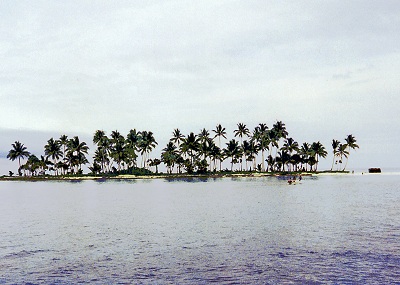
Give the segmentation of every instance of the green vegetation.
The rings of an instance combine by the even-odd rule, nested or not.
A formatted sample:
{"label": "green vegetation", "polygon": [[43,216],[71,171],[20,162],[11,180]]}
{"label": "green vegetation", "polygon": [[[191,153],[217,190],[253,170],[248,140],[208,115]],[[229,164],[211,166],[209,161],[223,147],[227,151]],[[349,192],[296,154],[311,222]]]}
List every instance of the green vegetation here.
{"label": "green vegetation", "polygon": [[[332,171],[334,162],[337,166],[337,171],[343,170],[344,172],[346,168],[350,152],[350,148],[354,150],[360,147],[356,144],[356,140],[353,135],[349,134],[345,139],[345,143],[341,143],[337,140],[332,140],[333,156],[333,160],[331,169]],[[345,165],[342,170],[341,168],[343,162],[343,158],[347,158],[346,159]]]}
{"label": "green vegetation", "polygon": [[[150,154],[158,144],[152,132],[133,129],[125,136],[116,130],[111,132],[109,136],[103,130],[96,130],[93,136],[93,142],[95,149],[91,164],[88,167],[90,175],[103,176],[113,176],[121,174],[142,175],[153,175],[159,173],[158,168],[162,162],[165,166],[168,174],[200,174],[204,175],[230,173],[236,168],[236,173],[262,172],[266,173],[305,172],[318,172],[318,164],[321,158],[325,158],[328,154],[325,148],[319,141],[310,143],[306,142],[300,144],[288,135],[284,122],[278,121],[270,128],[264,123],[258,124],[251,133],[244,123],[239,123],[233,133],[234,138],[228,140],[227,135],[226,129],[219,124],[212,130],[213,136],[208,130],[203,129],[197,134],[191,132],[186,136],[178,129],[173,129],[172,136],[167,144],[162,150],[160,158],[150,158]],[[56,177],[60,176],[83,175],[82,166],[89,164],[88,155],[89,148],[86,142],[81,142],[78,136],[71,138],[63,135],[58,139],[50,138],[44,148],[44,155],[38,157],[28,152],[26,147],[17,140],[13,145],[7,156],[10,160],[18,160],[18,176],[47,176]],[[336,163],[336,171],[345,171],[351,149],[359,148],[353,135],[348,135],[343,144],[337,140],[332,140],[333,157],[331,171]],[[222,164],[225,160],[230,165],[229,169],[222,170]],[[228,141],[223,148],[220,142],[222,138]],[[22,165],[20,161],[26,158],[26,162]],[[342,169],[343,158],[347,159]],[[10,171],[10,177],[14,174]]]}
{"label": "green vegetation", "polygon": [[21,175],[20,168],[21,170],[21,159],[26,158],[24,157],[29,157],[30,153],[26,150],[27,148],[22,144],[18,141],[17,141],[11,146],[13,147],[9,152],[7,156],[7,158],[8,158],[13,161],[17,159],[18,159],[19,168],[19,175]]}

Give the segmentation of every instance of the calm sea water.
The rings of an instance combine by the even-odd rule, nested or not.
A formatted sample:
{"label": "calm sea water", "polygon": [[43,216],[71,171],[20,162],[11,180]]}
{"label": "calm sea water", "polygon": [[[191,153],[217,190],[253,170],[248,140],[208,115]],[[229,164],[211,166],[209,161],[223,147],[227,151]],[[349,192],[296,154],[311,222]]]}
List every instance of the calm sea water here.
{"label": "calm sea water", "polygon": [[305,177],[301,184],[291,185],[278,178],[233,178],[198,180],[163,180],[56,182],[0,182],[0,284],[261,284],[400,284],[400,175],[358,175]]}

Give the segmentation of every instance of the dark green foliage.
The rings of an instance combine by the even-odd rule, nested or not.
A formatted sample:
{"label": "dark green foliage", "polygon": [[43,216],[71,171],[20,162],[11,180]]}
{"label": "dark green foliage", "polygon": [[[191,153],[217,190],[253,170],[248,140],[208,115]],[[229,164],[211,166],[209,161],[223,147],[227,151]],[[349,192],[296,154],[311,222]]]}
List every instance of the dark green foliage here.
{"label": "dark green foliage", "polygon": [[153,172],[147,169],[143,168],[133,167],[129,167],[131,168],[121,170],[116,174],[135,175],[139,176],[152,175],[153,173]]}
{"label": "dark green foliage", "polygon": [[[280,172],[317,171],[319,159],[328,156],[325,148],[319,141],[310,143],[305,142],[301,145],[288,135],[285,124],[278,120],[270,130],[265,123],[258,124],[251,133],[244,123],[239,123],[233,133],[240,141],[232,139],[224,143],[226,147],[221,147],[221,139],[227,139],[227,133],[225,128],[218,124],[211,135],[209,130],[203,128],[197,135],[192,131],[186,136],[178,129],[174,129],[172,136],[158,158],[150,158],[150,154],[158,144],[151,131],[138,131],[132,128],[125,137],[116,129],[108,136],[103,130],[97,130],[93,136],[93,143],[95,147],[93,159],[89,168],[91,175],[112,176],[121,174],[144,175],[157,174],[161,163],[165,165],[169,174],[182,173],[203,175],[209,173],[216,173],[219,165],[219,173],[255,171],[275,173]],[[29,153],[24,145],[17,141],[13,145],[7,156],[10,160],[18,160],[19,164],[18,173],[22,175],[41,176],[46,175],[46,171],[54,175],[83,175],[82,166],[89,163],[87,156],[89,148],[85,142],[81,142],[77,135],[70,139],[65,135],[61,135],[59,140],[49,139],[44,147],[44,156],[37,157]],[[333,154],[332,169],[335,162],[339,171],[346,157],[346,164],[351,149],[359,148],[353,135],[348,135],[345,139],[346,143],[341,143],[336,140],[332,141]],[[230,170],[222,170],[222,162],[228,158],[230,164]],[[28,158],[25,164],[21,165],[21,159]],[[10,171],[10,176],[14,174]]]}

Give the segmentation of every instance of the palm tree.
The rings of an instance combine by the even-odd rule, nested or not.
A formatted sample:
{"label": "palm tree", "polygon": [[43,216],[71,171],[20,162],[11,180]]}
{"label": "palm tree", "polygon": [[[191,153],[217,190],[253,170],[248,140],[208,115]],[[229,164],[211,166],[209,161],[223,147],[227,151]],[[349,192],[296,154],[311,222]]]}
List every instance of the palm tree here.
{"label": "palm tree", "polygon": [[290,156],[288,152],[284,150],[280,150],[282,151],[278,152],[277,157],[275,159],[277,166],[278,169],[281,170],[281,167],[283,172],[285,171],[285,164],[287,164],[289,162],[290,158]]}
{"label": "palm tree", "polygon": [[[50,167],[47,166],[54,164],[52,162],[47,159],[49,158],[47,158],[42,155],[41,156],[41,157],[38,163],[39,167],[41,170],[41,174],[44,175],[45,175],[46,170]],[[58,162],[57,165],[54,166],[57,168],[58,168],[59,164]]]}
{"label": "palm tree", "polygon": [[95,151],[93,158],[94,162],[98,164],[100,167],[100,172],[105,173],[105,165],[109,165],[110,163],[110,159],[109,159],[107,154],[105,156],[105,153],[107,153],[103,147],[99,146]]}
{"label": "palm tree", "polygon": [[78,159],[76,155],[74,155],[74,152],[67,149],[65,160],[65,164],[69,167],[65,169],[71,174],[75,173],[75,167],[78,167],[79,163]]}
{"label": "palm tree", "polygon": [[238,123],[237,125],[237,129],[235,130],[234,131],[234,135],[235,137],[239,136],[241,139],[241,145],[242,143],[243,136],[248,136],[250,135],[250,131],[249,130],[246,126],[246,125],[242,123]]}
{"label": "palm tree", "polygon": [[289,155],[290,156],[292,156],[293,152],[295,152],[299,151],[298,143],[291,138],[287,138],[281,149],[286,151]]}
{"label": "palm tree", "polygon": [[203,128],[198,135],[199,142],[202,143],[206,141],[210,138],[210,134],[209,131],[204,128]]}
{"label": "palm tree", "polygon": [[307,172],[307,167],[308,161],[312,155],[313,156],[315,155],[312,152],[310,143],[304,142],[301,147],[299,151],[300,154],[302,158],[302,163],[306,164],[306,170]]}
{"label": "palm tree", "polygon": [[112,144],[111,139],[109,139],[106,135],[99,143],[98,147],[100,150],[102,156],[102,160],[101,160],[104,165],[102,166],[103,168],[103,173],[105,170],[106,167],[107,169],[107,171],[111,171],[112,160],[111,158]]}
{"label": "palm tree", "polygon": [[34,155],[32,154],[28,157],[27,161],[24,166],[24,169],[28,170],[30,172],[31,176],[33,176],[37,175],[36,171],[40,168],[40,160]]}
{"label": "palm tree", "polygon": [[185,167],[186,173],[191,174],[194,172],[194,164],[189,160],[191,159],[184,159],[183,165],[184,169]]}
{"label": "palm tree", "polygon": [[27,147],[23,146],[25,145],[21,143],[18,141],[14,141],[16,142],[12,144],[12,148],[9,152],[7,156],[7,158],[13,161],[17,159],[18,159],[19,168],[18,169],[19,175],[21,175],[21,170],[20,172],[21,166],[21,159],[23,159],[27,157],[29,157],[30,153],[27,151]]}
{"label": "palm tree", "polygon": [[161,160],[156,158],[152,159],[149,159],[149,165],[150,167],[154,166],[156,169],[156,174],[158,174],[158,165],[162,164],[161,163]]}
{"label": "palm tree", "polygon": [[131,129],[127,135],[126,138],[126,149],[127,153],[128,165],[129,167],[134,166],[136,166],[136,162],[137,156],[136,151],[138,150],[138,146],[140,138],[140,134],[135,130],[137,129]]}
{"label": "palm tree", "polygon": [[339,144],[338,148],[337,149],[336,155],[339,159],[338,164],[338,170],[340,170],[339,164],[341,165],[343,161],[343,157],[347,158],[349,154],[349,152],[347,150],[347,145],[345,144]]}
{"label": "palm tree", "polygon": [[197,152],[198,151],[200,146],[198,138],[192,131],[185,139],[182,144],[182,148],[183,152],[189,152],[190,154],[190,161],[193,166],[194,155],[193,152]]}
{"label": "palm tree", "polygon": [[327,156],[327,152],[324,146],[318,141],[319,142],[316,142],[312,143],[311,148],[315,154],[316,162],[315,172],[316,171],[317,171],[319,159],[319,157],[321,157],[325,158]]}
{"label": "palm tree", "polygon": [[91,172],[95,175],[100,173],[102,169],[101,166],[102,165],[99,165],[95,160],[92,165],[93,166],[90,166],[88,167]]}
{"label": "palm tree", "polygon": [[[282,149],[289,153],[289,155],[291,158],[292,161],[292,156],[293,152],[298,152],[299,150],[299,145],[295,140],[291,138],[287,138],[281,149]],[[294,167],[294,164],[293,165]]]}
{"label": "palm tree", "polygon": [[219,143],[219,148],[221,148],[221,136],[226,139],[226,133],[225,128],[222,127],[221,124],[219,124],[217,125],[215,130],[212,130],[215,134],[214,138],[218,137]]}
{"label": "palm tree", "polygon": [[293,167],[292,170],[294,171],[298,171],[298,166],[301,162],[302,164],[302,158],[299,153],[294,153],[296,154],[291,155],[290,159],[290,163],[291,163]]}
{"label": "palm tree", "polygon": [[59,139],[60,144],[63,148],[63,158],[65,158],[66,150],[67,145],[69,140],[68,141],[68,136],[66,135],[61,135]]}
{"label": "palm tree", "polygon": [[183,166],[184,168],[185,160],[179,152],[178,151],[176,160],[177,168],[177,173],[181,173],[181,170]]}
{"label": "palm tree", "polygon": [[313,152],[313,150],[310,151],[312,155],[311,154],[307,161],[307,163],[310,167],[310,171],[313,171],[313,166],[316,165],[317,162]]}
{"label": "palm tree", "polygon": [[140,135],[139,132],[136,131],[136,129],[131,129],[127,135],[126,137],[126,141],[128,145],[132,148],[136,148],[140,139]]}
{"label": "palm tree", "polygon": [[356,140],[355,137],[351,134],[350,133],[345,139],[348,150],[348,155],[347,157],[345,166],[343,170],[345,170],[347,166],[348,158],[350,154],[350,149],[354,149],[353,150],[360,147],[356,144]]}
{"label": "palm tree", "polygon": [[259,123],[258,126],[255,127],[258,128],[259,132],[261,133],[265,133],[269,130],[268,126],[264,123]]}
{"label": "palm tree", "polygon": [[82,164],[85,164],[89,162],[87,161],[85,154],[89,153],[88,152],[89,148],[85,142],[80,142],[79,138],[80,137],[76,136],[69,140],[67,147],[67,158],[70,163],[71,167],[75,166],[80,167],[76,170],[80,172]]}
{"label": "palm tree", "polygon": [[[109,141],[110,145],[109,154],[113,161],[117,163],[118,171],[122,170],[121,169],[120,167],[122,162],[126,157],[121,152],[121,148],[125,142],[125,139],[123,135],[117,130],[111,132]],[[116,152],[116,148],[118,148],[117,152],[119,152],[120,153],[116,155],[115,150]],[[121,156],[121,155],[123,155],[123,160]]]}
{"label": "palm tree", "polygon": [[[253,131],[250,138],[250,143],[254,146],[254,150],[256,150],[256,154],[258,154],[259,149],[260,151],[259,144],[259,140],[260,136],[261,136],[259,127],[257,126],[256,126]],[[253,158],[253,168],[255,171],[256,167],[256,159],[257,155],[254,155]]]}
{"label": "palm tree", "polygon": [[101,142],[103,138],[107,136],[106,135],[105,131],[101,130],[96,130],[93,137],[93,143],[97,145]]}
{"label": "palm tree", "polygon": [[299,146],[297,142],[292,138],[287,138],[285,141],[284,145],[283,145],[282,149],[287,151],[290,155],[291,154],[294,152],[299,150]]}
{"label": "palm tree", "polygon": [[246,171],[248,171],[248,166],[247,162],[252,160],[252,152],[251,143],[249,141],[245,140],[242,145],[243,154],[245,158],[246,164]]}
{"label": "palm tree", "polygon": [[[220,172],[221,170],[222,164],[221,162],[223,158],[221,151],[221,150],[217,145],[213,144],[212,143],[211,149],[209,154],[213,161],[213,166],[214,166],[213,170],[216,171],[216,161],[219,160],[220,162]],[[210,171],[211,169],[211,162],[210,164]]]}
{"label": "palm tree", "polygon": [[272,171],[276,170],[274,168],[276,162],[275,158],[271,155],[268,155],[267,159],[266,160],[266,161],[268,165],[270,170]]}
{"label": "palm tree", "polygon": [[62,173],[63,175],[68,171],[69,165],[68,166],[67,161],[65,158],[62,162],[61,159],[57,164],[57,166],[55,166],[59,169],[62,169]]}
{"label": "palm tree", "polygon": [[256,170],[256,158],[260,149],[257,141],[258,135],[258,130],[256,127],[251,138],[250,139],[248,147],[248,154],[247,161],[252,161],[253,163],[253,170]]}
{"label": "palm tree", "polygon": [[209,167],[209,171],[212,171],[213,151],[216,146],[212,138],[208,138],[200,147],[200,152],[204,155],[204,159],[206,160],[208,156],[209,160],[209,164],[208,162]]}
{"label": "palm tree", "polygon": [[146,164],[147,156],[153,149],[158,144],[155,139],[152,132],[150,131],[144,131],[140,132],[139,148],[142,156],[142,159],[143,167],[146,168]]}
{"label": "palm tree", "polygon": [[272,129],[274,140],[275,145],[276,143],[276,154],[277,152],[279,147],[279,143],[280,139],[285,138],[286,138],[288,134],[285,124],[281,121],[277,121],[273,126]]}
{"label": "palm tree", "polygon": [[262,159],[262,171],[266,171],[265,166],[265,162],[264,151],[269,149],[270,141],[268,134],[268,132],[263,132],[259,139],[259,143],[258,146],[260,151],[261,149]]}
{"label": "palm tree", "polygon": [[203,156],[203,160],[206,160],[207,162],[207,157],[209,157],[211,150],[214,144],[214,143],[211,138],[209,138],[206,140],[201,141],[199,138],[199,143],[198,154],[199,156]]}
{"label": "palm tree", "polygon": [[116,143],[118,141],[123,141],[125,140],[123,136],[124,135],[121,135],[119,131],[115,130],[116,131],[112,131],[110,136],[112,141],[112,143]]}
{"label": "palm tree", "polygon": [[275,155],[276,158],[278,148],[279,146],[279,139],[278,134],[276,130],[276,129],[273,128],[268,131],[270,141],[269,154],[270,155],[272,156],[272,149],[275,147],[276,152]]}
{"label": "palm tree", "polygon": [[100,156],[100,160],[99,161],[95,160],[100,163],[101,167],[101,171],[104,173],[105,166],[105,162],[110,160],[107,158],[110,148],[110,144],[109,140],[106,135],[106,133],[102,130],[96,130],[96,131],[93,138],[93,143],[98,146],[97,147],[97,151],[95,152],[95,156]]}
{"label": "palm tree", "polygon": [[48,158],[50,157],[53,161],[54,169],[56,175],[58,174],[57,165],[58,160],[62,155],[61,146],[59,141],[52,138],[50,138],[47,142],[47,143],[44,147],[44,151],[47,159]]}
{"label": "palm tree", "polygon": [[127,154],[125,144],[123,140],[119,139],[117,139],[113,145],[111,151],[111,156],[117,164],[118,166],[118,173],[121,169],[121,163],[126,160],[127,156]]}
{"label": "palm tree", "polygon": [[263,123],[260,123],[259,125],[255,127],[255,129],[253,133],[253,138],[252,136],[253,141],[257,142],[258,149],[261,150],[262,157],[261,170],[261,171],[265,171],[265,161],[264,152],[269,149],[270,140],[269,137],[269,133],[267,125]]}
{"label": "palm tree", "polygon": [[[211,138],[210,139],[210,135],[209,131],[204,128],[203,128],[198,135],[199,147],[199,155],[203,155],[203,160],[206,160],[207,162],[207,158],[209,155],[213,142]],[[200,163],[201,167],[204,166],[204,163]]]}
{"label": "palm tree", "polygon": [[288,132],[287,132],[285,124],[281,121],[277,121],[273,126],[273,127],[276,131],[279,137],[282,138],[286,138],[288,134]]}
{"label": "palm tree", "polygon": [[226,149],[224,149],[225,154],[227,157],[231,157],[231,172],[233,169],[233,165],[236,160],[237,162],[237,158],[241,156],[242,153],[239,144],[239,142],[234,139],[232,139],[225,145],[227,145]]}
{"label": "palm tree", "polygon": [[333,155],[332,165],[331,168],[331,172],[333,169],[333,167],[335,160],[337,149],[340,144],[341,143],[337,140],[333,139],[332,142]]}
{"label": "palm tree", "polygon": [[161,160],[167,167],[167,172],[172,173],[172,168],[173,170],[174,165],[177,161],[178,156],[177,149],[173,142],[171,140],[167,145],[162,151],[161,156]]}
{"label": "palm tree", "polygon": [[[218,124],[215,129],[216,130],[212,130],[215,134],[214,138],[218,137],[218,146],[220,150],[221,148],[221,137],[225,138],[226,140],[226,131],[224,127],[223,128],[221,124]],[[220,170],[221,172],[223,156],[222,155],[222,151],[220,156],[219,154]]]}
{"label": "palm tree", "polygon": [[179,147],[181,142],[183,142],[183,141],[185,137],[177,127],[173,132],[173,137],[169,140],[171,141],[177,145],[177,147]]}
{"label": "palm tree", "polygon": [[[241,147],[244,148],[243,141],[243,136],[248,136],[250,135],[250,131],[249,130],[246,126],[246,125],[242,123],[238,123],[237,125],[237,129],[235,130],[234,131],[234,135],[235,137],[239,136],[241,141]],[[247,168],[247,159],[246,161],[246,170]],[[245,153],[243,150],[243,154],[245,157]],[[242,168],[242,164],[244,163],[241,163],[241,170]],[[243,159],[242,160],[243,162]]]}
{"label": "palm tree", "polygon": [[[68,136],[64,134],[65,135],[61,135],[59,139],[60,145],[61,146],[63,147],[63,162],[65,162],[66,156],[66,149],[69,139],[68,141]],[[65,168],[63,168],[63,175],[65,172]]]}

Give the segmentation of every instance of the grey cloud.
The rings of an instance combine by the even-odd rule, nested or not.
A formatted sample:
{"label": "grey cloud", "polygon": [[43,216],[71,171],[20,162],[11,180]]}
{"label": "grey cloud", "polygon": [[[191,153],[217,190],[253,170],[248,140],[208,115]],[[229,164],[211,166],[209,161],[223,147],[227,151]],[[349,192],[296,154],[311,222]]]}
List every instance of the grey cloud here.
{"label": "grey cloud", "polygon": [[[234,125],[238,119],[251,122],[272,121],[277,118],[295,122],[314,120],[332,127],[331,119],[336,118],[333,127],[343,128],[353,121],[357,121],[357,127],[364,128],[359,122],[369,121],[369,113],[374,104],[381,104],[376,113],[384,121],[395,120],[391,108],[400,102],[395,98],[378,102],[363,98],[365,94],[393,94],[398,92],[396,72],[400,66],[399,50],[400,4],[396,1],[251,1],[203,1],[190,3],[181,1],[99,1],[95,3],[78,1],[57,2],[51,1],[2,1],[0,25],[0,100],[0,128],[26,129],[48,131],[68,130],[90,133],[99,128],[112,129],[147,128],[155,130],[175,127],[181,122],[182,128],[221,121]],[[344,105],[335,100],[347,95],[355,105]],[[352,110],[357,110],[357,119],[352,121]]]}

